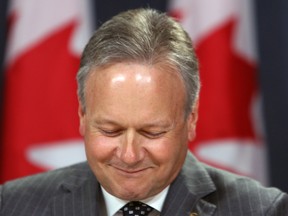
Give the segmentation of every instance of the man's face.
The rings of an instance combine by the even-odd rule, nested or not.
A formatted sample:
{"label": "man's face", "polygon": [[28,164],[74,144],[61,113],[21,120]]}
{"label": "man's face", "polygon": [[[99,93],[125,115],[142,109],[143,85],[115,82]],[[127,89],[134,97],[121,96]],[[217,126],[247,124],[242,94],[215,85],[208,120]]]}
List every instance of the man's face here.
{"label": "man's face", "polygon": [[100,184],[111,194],[119,198],[127,200],[141,200],[152,196],[160,192],[174,180],[181,168],[186,157],[188,140],[194,137],[195,124],[197,117],[197,109],[186,119],[184,114],[185,98],[185,93],[183,82],[177,73],[166,71],[162,68],[132,63],[118,63],[108,67],[95,69],[97,72],[91,74],[86,83],[85,95],[86,101],[86,110],[84,114],[79,106],[80,124],[80,133],[84,136],[87,159]]}

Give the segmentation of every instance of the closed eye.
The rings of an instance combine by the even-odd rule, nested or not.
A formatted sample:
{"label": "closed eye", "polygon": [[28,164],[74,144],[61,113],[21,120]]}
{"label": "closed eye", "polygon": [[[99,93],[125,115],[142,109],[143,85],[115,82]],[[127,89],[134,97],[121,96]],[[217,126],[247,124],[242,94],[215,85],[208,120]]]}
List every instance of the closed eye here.
{"label": "closed eye", "polygon": [[161,137],[165,134],[166,134],[166,131],[156,132],[146,131],[142,131],[141,134],[146,137],[152,139],[160,138]]}
{"label": "closed eye", "polygon": [[122,131],[120,130],[111,130],[103,129],[99,129],[100,133],[106,136],[111,137],[116,137],[122,134]]}

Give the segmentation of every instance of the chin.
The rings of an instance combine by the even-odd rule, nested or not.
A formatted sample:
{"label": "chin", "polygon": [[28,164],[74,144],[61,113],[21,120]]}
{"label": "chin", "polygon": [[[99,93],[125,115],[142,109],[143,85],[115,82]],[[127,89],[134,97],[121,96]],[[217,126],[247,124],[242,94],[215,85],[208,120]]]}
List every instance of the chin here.
{"label": "chin", "polygon": [[123,194],[118,197],[119,198],[123,200],[132,201],[136,201],[143,200],[147,198],[149,198],[141,194],[129,194],[125,193],[127,194]]}
{"label": "chin", "polygon": [[146,198],[150,197],[146,190],[135,190],[135,186],[134,188],[130,188],[126,190],[124,189],[126,188],[122,188],[114,195],[117,197],[121,199],[130,201],[134,200],[134,201],[146,199]]}

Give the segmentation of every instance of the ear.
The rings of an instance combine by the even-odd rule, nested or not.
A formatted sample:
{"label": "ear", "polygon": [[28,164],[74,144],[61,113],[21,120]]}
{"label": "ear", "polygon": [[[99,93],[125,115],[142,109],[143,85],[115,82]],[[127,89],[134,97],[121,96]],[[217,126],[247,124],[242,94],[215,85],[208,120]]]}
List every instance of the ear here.
{"label": "ear", "polygon": [[83,108],[80,103],[79,101],[78,111],[79,121],[80,125],[79,123],[79,131],[82,136],[84,136],[85,132],[85,113]]}
{"label": "ear", "polygon": [[194,139],[196,135],[196,125],[198,118],[199,99],[198,98],[195,102],[191,112],[189,115],[188,120],[188,137],[189,141],[195,140]]}

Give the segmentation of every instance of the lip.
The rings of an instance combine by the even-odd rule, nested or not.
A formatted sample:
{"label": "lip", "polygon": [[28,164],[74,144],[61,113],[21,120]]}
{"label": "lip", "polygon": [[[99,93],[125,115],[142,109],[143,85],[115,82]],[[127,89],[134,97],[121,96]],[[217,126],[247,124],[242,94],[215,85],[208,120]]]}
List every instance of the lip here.
{"label": "lip", "polygon": [[125,169],[118,167],[112,166],[117,172],[118,173],[123,174],[121,175],[135,176],[140,175],[146,172],[149,168],[132,169]]}

